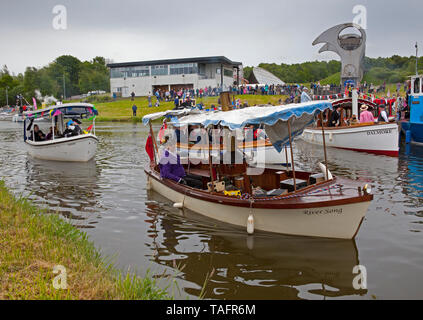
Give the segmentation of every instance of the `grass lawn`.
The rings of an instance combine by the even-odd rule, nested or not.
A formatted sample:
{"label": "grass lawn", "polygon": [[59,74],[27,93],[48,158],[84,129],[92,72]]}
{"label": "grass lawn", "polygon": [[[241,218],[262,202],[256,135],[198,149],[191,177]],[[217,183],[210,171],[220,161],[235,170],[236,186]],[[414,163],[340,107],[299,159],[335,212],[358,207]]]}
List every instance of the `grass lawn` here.
{"label": "grass lawn", "polygon": [[[95,121],[141,121],[142,117],[147,114],[156,112],[165,111],[174,108],[174,104],[173,101],[167,102],[161,102],[159,107],[148,107],[148,102],[147,97],[137,97],[132,102],[130,98],[124,99],[120,99],[113,102],[105,102],[94,103],[99,113],[99,115]],[[279,99],[285,100],[287,96],[279,95],[266,96],[258,95],[235,95],[236,99],[241,99],[241,102],[247,101],[250,106],[257,104],[257,105],[270,103],[277,104]],[[210,107],[213,104],[217,106],[218,97],[205,97],[196,99],[197,103],[202,102],[206,107]],[[137,117],[132,117],[132,107],[134,103],[138,107],[137,112]],[[156,101],[155,96],[152,99],[154,105]]]}
{"label": "grass lawn", "polygon": [[[54,214],[47,214],[24,199],[17,199],[8,192],[3,181],[0,181],[0,299],[169,299],[167,292],[158,288],[158,279],[148,276],[141,278],[130,275],[123,276],[108,262],[103,258],[95,247],[88,239],[87,234],[81,231]],[[53,267],[60,264],[66,268],[67,276],[67,289],[54,289],[53,280],[58,274],[53,274]]]}

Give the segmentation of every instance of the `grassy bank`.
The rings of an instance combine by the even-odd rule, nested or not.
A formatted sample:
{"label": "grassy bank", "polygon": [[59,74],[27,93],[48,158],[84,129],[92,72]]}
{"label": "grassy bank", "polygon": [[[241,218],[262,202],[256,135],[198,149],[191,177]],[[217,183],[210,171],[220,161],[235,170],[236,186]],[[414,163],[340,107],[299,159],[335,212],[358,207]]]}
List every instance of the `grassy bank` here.
{"label": "grassy bank", "polygon": [[[150,277],[141,278],[129,275],[123,276],[109,263],[101,256],[99,252],[87,238],[87,234],[79,230],[56,215],[47,214],[24,199],[17,199],[8,192],[3,181],[0,181],[0,299],[165,299],[169,298],[168,294],[157,286],[159,281]],[[67,279],[67,289],[54,289],[53,280],[60,273],[54,274],[53,269],[57,264],[66,267]]]}
{"label": "grassy bank", "polygon": [[[165,111],[174,108],[174,104],[173,101],[167,102],[161,102],[159,107],[148,107],[148,102],[147,97],[136,97],[132,102],[130,98],[126,99],[121,99],[111,102],[93,102],[100,113],[96,120],[97,121],[141,121],[142,117],[147,114],[156,112]],[[287,96],[279,95],[268,96],[256,95],[238,95],[234,98],[239,99],[243,102],[247,101],[249,105],[273,103],[271,104],[277,104],[279,99],[285,100]],[[218,99],[217,97],[204,97],[204,98],[195,99],[197,103],[203,103],[206,107],[210,107],[212,104],[217,105]],[[137,107],[137,117],[132,117],[132,107],[134,103]],[[152,99],[154,105],[156,101],[155,96]]]}

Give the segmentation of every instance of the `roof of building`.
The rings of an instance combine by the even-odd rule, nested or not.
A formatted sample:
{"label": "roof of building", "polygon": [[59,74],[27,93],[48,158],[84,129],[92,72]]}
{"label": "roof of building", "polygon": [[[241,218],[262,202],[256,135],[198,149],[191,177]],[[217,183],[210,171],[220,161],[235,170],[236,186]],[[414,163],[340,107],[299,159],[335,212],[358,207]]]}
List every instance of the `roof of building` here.
{"label": "roof of building", "polygon": [[284,85],[285,83],[280,79],[270,72],[262,68],[258,67],[254,67],[251,74],[249,78],[250,82],[250,83],[274,85]]}
{"label": "roof of building", "polygon": [[115,63],[107,64],[108,67],[113,68],[122,67],[141,66],[160,65],[169,64],[192,63],[216,63],[229,64],[235,66],[243,65],[242,63],[233,61],[223,56],[211,56],[209,57],[201,57],[185,58],[171,59],[157,60],[143,61],[133,62]]}

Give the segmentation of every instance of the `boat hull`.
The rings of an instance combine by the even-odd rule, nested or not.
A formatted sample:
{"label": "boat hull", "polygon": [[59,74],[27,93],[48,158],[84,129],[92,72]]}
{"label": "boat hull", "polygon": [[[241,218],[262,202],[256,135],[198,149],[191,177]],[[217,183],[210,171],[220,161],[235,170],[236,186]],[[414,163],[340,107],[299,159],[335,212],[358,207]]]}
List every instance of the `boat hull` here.
{"label": "boat hull", "polygon": [[254,225],[256,230],[291,235],[331,238],[348,239],[353,239],[357,233],[367,211],[370,201],[363,201],[359,202],[334,205],[320,206],[319,207],[313,206],[308,207],[303,205],[296,208],[277,209],[265,208],[261,207],[257,208],[253,208],[238,206],[224,204],[218,201],[212,201],[191,196],[178,191],[166,184],[158,178],[146,171],[148,178],[148,187],[172,201],[176,203],[183,203],[183,207],[208,217],[237,226],[246,228],[249,215],[252,214],[254,218]]}
{"label": "boat hull", "polygon": [[45,160],[73,162],[86,162],[90,160],[95,156],[98,140],[96,136],[91,134],[82,135],[66,138],[61,138],[49,141],[35,142],[28,140],[26,142],[27,150],[30,155],[35,158]]}
{"label": "boat hull", "polygon": [[[332,128],[325,129],[325,140],[326,146],[357,151],[384,155],[397,157],[399,153],[399,134],[398,125],[395,123],[388,123],[375,125],[350,127]],[[306,128],[301,136],[303,140],[314,144],[323,145],[322,132],[321,128]]]}
{"label": "boat hull", "polygon": [[411,131],[411,140],[410,142],[419,144],[423,144],[423,123],[413,123],[406,121],[402,121],[401,124],[401,129],[404,135],[405,135],[407,131]]}

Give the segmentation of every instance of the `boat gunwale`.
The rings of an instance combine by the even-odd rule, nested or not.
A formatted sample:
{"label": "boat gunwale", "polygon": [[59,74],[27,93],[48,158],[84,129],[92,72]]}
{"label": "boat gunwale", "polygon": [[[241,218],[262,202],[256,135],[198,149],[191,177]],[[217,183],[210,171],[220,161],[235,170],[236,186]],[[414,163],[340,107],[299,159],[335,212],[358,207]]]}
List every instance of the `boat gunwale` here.
{"label": "boat gunwale", "polygon": [[254,198],[252,202],[250,199],[245,199],[234,198],[215,193],[211,193],[204,190],[198,190],[189,186],[181,185],[169,179],[162,179],[159,173],[148,166],[144,170],[147,175],[175,191],[180,193],[185,196],[189,196],[201,200],[231,206],[251,208],[274,209],[302,209],[327,207],[373,201],[373,194],[364,194],[364,191],[361,195],[353,196],[348,196],[348,198],[323,200],[322,201],[304,202],[298,200],[303,194],[305,198],[310,195],[305,193],[324,186],[328,186],[334,184],[339,180],[341,182],[348,181],[347,179],[334,177],[332,180],[326,181],[308,186],[295,193],[290,193],[296,197],[288,197],[291,195],[287,193],[286,198],[272,200],[266,200],[258,198]]}
{"label": "boat gunwale", "polygon": [[80,140],[89,139],[93,139],[98,142],[100,140],[93,134],[82,134],[84,135],[80,135],[71,137],[66,137],[54,139],[52,140],[35,142],[31,140],[27,139],[25,142],[26,144],[31,146],[34,147],[45,147],[70,142],[74,142]]}

